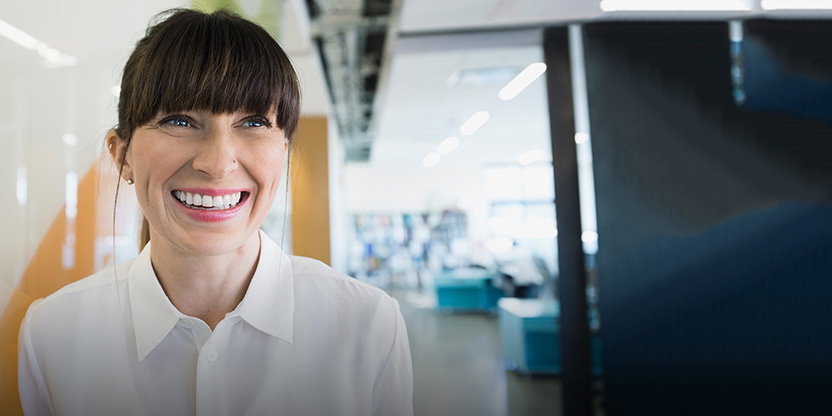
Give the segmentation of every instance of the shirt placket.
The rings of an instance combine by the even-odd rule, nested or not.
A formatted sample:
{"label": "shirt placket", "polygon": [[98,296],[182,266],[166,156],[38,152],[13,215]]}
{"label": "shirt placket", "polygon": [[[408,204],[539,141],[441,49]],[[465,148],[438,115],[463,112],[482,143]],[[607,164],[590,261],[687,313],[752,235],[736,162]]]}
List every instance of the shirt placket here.
{"label": "shirt placket", "polygon": [[203,322],[193,328],[195,341],[197,345],[199,353],[196,372],[196,416],[203,416],[226,415],[230,409],[229,392],[226,383],[228,379],[226,362],[228,358],[226,355],[228,334],[236,320],[227,318],[220,322],[213,331]]}

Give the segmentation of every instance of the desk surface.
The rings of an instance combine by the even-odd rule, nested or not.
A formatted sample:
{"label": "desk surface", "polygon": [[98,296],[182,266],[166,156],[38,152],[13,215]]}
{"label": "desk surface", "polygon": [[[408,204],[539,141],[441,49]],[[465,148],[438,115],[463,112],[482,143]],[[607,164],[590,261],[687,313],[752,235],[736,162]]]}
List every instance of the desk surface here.
{"label": "desk surface", "polygon": [[559,305],[557,301],[553,299],[530,299],[508,298],[501,298],[498,302],[498,307],[516,316],[523,318],[548,317],[555,317],[559,316]]}

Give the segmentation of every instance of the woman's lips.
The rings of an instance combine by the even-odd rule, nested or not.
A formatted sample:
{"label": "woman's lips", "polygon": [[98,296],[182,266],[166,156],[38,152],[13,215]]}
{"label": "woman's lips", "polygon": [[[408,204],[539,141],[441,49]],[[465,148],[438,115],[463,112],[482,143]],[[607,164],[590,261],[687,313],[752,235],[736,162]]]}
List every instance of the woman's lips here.
{"label": "woman's lips", "polygon": [[242,190],[224,189],[184,189],[171,191],[171,195],[178,203],[177,205],[190,217],[195,220],[201,222],[217,222],[231,219],[239,213],[249,198],[250,192]]}

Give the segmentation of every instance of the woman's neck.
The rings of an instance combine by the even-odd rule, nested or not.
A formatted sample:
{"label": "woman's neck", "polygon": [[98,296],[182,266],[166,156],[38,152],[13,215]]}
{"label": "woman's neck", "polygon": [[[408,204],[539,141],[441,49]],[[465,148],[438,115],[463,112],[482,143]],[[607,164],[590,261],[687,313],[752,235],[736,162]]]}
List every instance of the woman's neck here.
{"label": "woman's neck", "polygon": [[260,248],[259,233],[255,234],[236,250],[218,255],[202,256],[182,252],[168,244],[162,239],[151,241],[151,261],[157,277],[164,291],[174,306],[183,314],[202,319],[213,330],[229,311],[233,311],[243,298],[256,269],[259,258]]}

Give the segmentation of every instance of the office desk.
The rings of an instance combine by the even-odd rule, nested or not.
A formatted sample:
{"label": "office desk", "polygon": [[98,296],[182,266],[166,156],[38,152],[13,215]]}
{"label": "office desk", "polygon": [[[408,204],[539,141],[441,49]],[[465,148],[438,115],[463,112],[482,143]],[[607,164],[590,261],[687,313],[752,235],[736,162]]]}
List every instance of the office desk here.
{"label": "office desk", "polygon": [[503,292],[491,283],[500,277],[497,274],[488,270],[471,268],[462,268],[445,271],[434,278],[434,283],[439,309],[451,311],[456,310],[491,311],[495,310],[499,298],[503,296]]}
{"label": "office desk", "polygon": [[[558,318],[559,314],[559,303],[552,299],[533,299],[501,298],[498,303],[498,316],[500,337],[502,343],[504,360],[508,369],[518,371],[524,374],[561,374],[561,355]],[[590,335],[590,357],[593,373],[597,375],[602,371],[601,363],[600,338],[596,332]]]}

